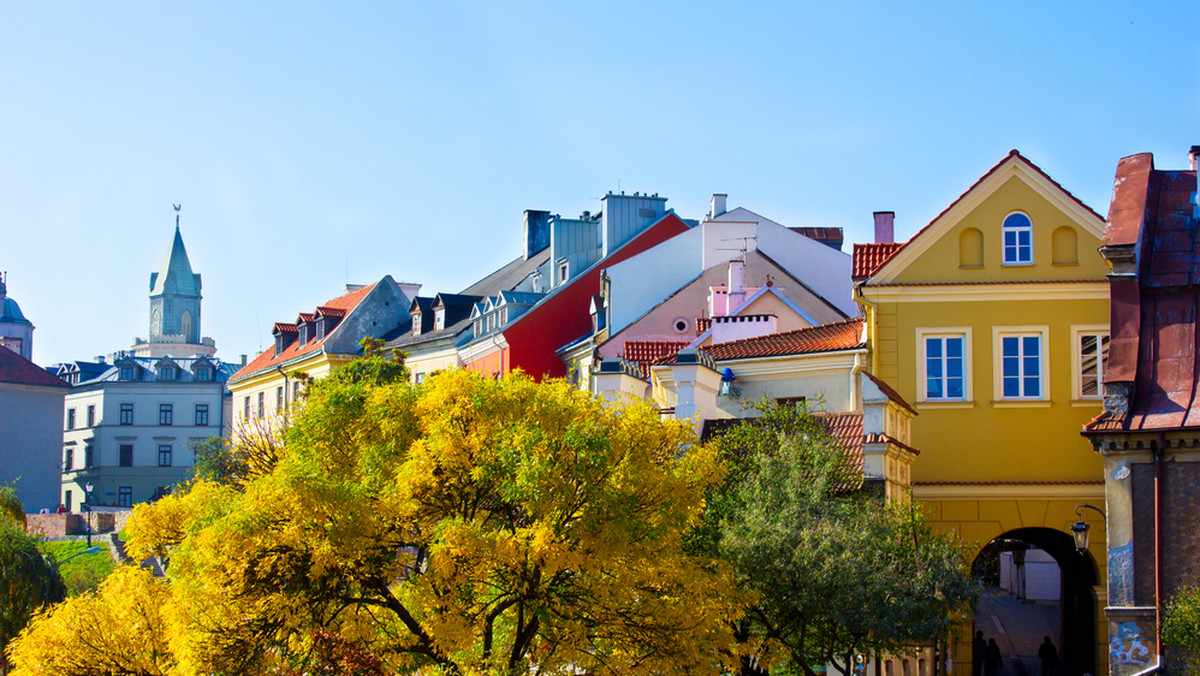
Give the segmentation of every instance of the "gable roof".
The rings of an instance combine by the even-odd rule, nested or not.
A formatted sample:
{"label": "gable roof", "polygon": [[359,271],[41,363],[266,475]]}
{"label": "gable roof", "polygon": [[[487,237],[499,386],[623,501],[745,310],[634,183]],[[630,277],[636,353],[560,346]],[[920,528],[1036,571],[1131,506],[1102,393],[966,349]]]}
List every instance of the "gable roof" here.
{"label": "gable roof", "polygon": [[[716,361],[816,353],[865,348],[864,318],[853,318],[847,320],[801,329],[696,348]],[[677,351],[654,360],[653,364],[658,365],[674,363]]]}
{"label": "gable roof", "polygon": [[856,281],[867,278],[872,276],[902,248],[906,245],[900,242],[888,242],[884,243],[871,243],[861,244],[857,243],[853,245],[852,278]]}
{"label": "gable roof", "polygon": [[[314,334],[309,336],[309,340],[302,344],[298,341],[291,344],[284,350],[276,355],[273,347],[268,347],[230,377],[231,382],[320,351],[333,332],[327,332],[325,336],[319,339]],[[318,310],[331,311],[331,314],[341,311],[349,315],[379,283],[363,286],[318,306]],[[314,314],[300,313],[299,316],[302,321],[309,322],[314,320]]]}
{"label": "gable roof", "polygon": [[[1078,222],[1089,228],[1096,237],[1103,237],[1105,224],[1104,218],[1076,197],[1039,167],[1014,148],[925,226],[904,243],[889,252],[884,247],[874,250],[864,249],[862,255],[863,271],[869,267],[870,257],[885,258],[875,266],[867,283],[888,283],[936,240],[955,225],[981,201],[994,192],[1013,176],[1020,176],[1043,197],[1064,211],[1073,214]],[[855,269],[857,278],[860,245],[855,244]],[[882,247],[878,244],[862,246]]]}
{"label": "gable roof", "polygon": [[650,376],[650,368],[657,359],[669,355],[674,355],[687,346],[689,341],[658,341],[628,340],[624,343],[622,353],[617,356],[638,365],[643,377],[648,380]]}
{"label": "gable roof", "polygon": [[69,384],[13,351],[6,348],[0,347],[0,383],[8,383],[25,385],[59,387],[68,388]]}

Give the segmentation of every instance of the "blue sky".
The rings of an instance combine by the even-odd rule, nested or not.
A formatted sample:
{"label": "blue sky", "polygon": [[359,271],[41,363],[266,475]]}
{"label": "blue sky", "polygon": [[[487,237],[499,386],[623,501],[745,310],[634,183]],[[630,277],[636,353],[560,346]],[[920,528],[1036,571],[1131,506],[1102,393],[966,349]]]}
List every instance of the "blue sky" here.
{"label": "blue sky", "polygon": [[1013,147],[1021,151],[1098,212],[1106,214],[1116,160],[1134,152],[1154,152],[1159,167],[1185,168],[1187,147],[1200,143],[1200,42],[1195,35],[1198,5],[1191,2],[1063,2],[949,3],[560,3],[6,2],[0,9],[0,201],[3,221],[0,269],[10,272],[9,291],[37,327],[34,360],[42,364],[109,353],[148,333],[148,275],[158,267],[172,236],[173,203],[183,203],[183,234],[194,266],[204,279],[203,329],[227,361],[270,344],[269,328],[338,294],[344,282],[371,282],[384,275],[425,284],[422,294],[459,290],[520,253],[522,210],[595,211],[606,190],[658,192],[682,217],[700,218],[712,192],[789,226],[842,226],[848,244],[871,239],[871,211],[895,210],[900,239],[919,229]]}

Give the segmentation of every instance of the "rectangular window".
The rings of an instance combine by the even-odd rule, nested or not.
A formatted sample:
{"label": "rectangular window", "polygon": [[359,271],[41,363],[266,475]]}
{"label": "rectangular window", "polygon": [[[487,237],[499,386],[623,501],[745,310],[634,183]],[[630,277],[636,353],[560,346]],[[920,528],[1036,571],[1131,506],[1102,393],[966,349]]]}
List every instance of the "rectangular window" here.
{"label": "rectangular window", "polygon": [[158,424],[162,426],[168,426],[173,425],[173,404],[160,404],[159,409],[159,419]]}
{"label": "rectangular window", "polygon": [[965,337],[961,335],[925,337],[925,383],[924,400],[966,400],[966,370]]}
{"label": "rectangular window", "polygon": [[124,444],[119,446],[119,466],[124,467],[133,467],[133,445],[128,444]]}
{"label": "rectangular window", "polygon": [[134,425],[134,403],[120,403],[120,410],[119,425]]}
{"label": "rectangular window", "polygon": [[86,410],[87,420],[87,427],[95,427],[95,405],[88,405]]}
{"label": "rectangular window", "polygon": [[293,403],[297,401],[299,397],[300,389],[300,381],[292,382],[292,401]]}
{"label": "rectangular window", "polygon": [[207,404],[197,404],[195,407],[195,426],[207,426],[209,423],[209,409]]}
{"label": "rectangular window", "polygon": [[1078,391],[1075,398],[1082,399],[1097,399],[1103,397],[1103,377],[1108,355],[1110,338],[1108,331],[1083,329],[1075,332],[1075,347],[1078,360]]}
{"label": "rectangular window", "polygon": [[72,408],[67,410],[67,420],[66,429],[71,430],[75,429],[76,409]]}
{"label": "rectangular window", "polygon": [[134,371],[133,367],[129,366],[123,366],[120,370],[120,374],[119,378],[123,381],[130,381],[134,379]]}
{"label": "rectangular window", "polygon": [[207,382],[211,380],[211,376],[212,370],[207,368],[201,368],[196,370],[196,380],[199,382]]}
{"label": "rectangular window", "polygon": [[568,262],[564,261],[559,264],[558,271],[558,283],[561,284],[566,282],[568,278],[569,274],[569,269]]}
{"label": "rectangular window", "polygon": [[265,401],[265,392],[259,392],[257,395],[257,417],[260,418],[264,417]]}
{"label": "rectangular window", "polygon": [[158,467],[170,467],[172,464],[172,446],[168,444],[162,444],[158,446]]}
{"label": "rectangular window", "polygon": [[246,396],[243,400],[243,421],[248,421],[250,417],[250,397]]}
{"label": "rectangular window", "polygon": [[64,470],[70,471],[74,469],[74,460],[73,447],[69,447],[65,449],[64,466]]}
{"label": "rectangular window", "polygon": [[72,510],[72,491],[66,490],[64,493],[64,500],[63,504],[65,508],[68,512]]}
{"label": "rectangular window", "polygon": [[118,506],[127,507],[132,507],[132,488],[127,486],[123,486],[118,488]]}
{"label": "rectangular window", "polygon": [[85,464],[85,468],[92,468],[94,461],[94,453],[93,446],[89,444],[90,445],[85,446],[85,458],[84,460]]}
{"label": "rectangular window", "polygon": [[278,386],[276,392],[276,412],[278,413],[284,411],[284,386]]}
{"label": "rectangular window", "polygon": [[1046,400],[1048,391],[1045,349],[1048,327],[994,327],[993,348],[996,353],[996,386],[995,398],[999,400]]}

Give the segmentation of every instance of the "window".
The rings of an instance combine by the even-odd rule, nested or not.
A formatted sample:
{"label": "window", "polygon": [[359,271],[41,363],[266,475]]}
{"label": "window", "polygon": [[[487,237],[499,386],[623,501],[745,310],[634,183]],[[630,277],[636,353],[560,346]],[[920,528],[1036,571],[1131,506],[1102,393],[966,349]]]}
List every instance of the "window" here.
{"label": "window", "polygon": [[127,381],[134,380],[135,374],[134,367],[130,366],[122,366],[120,370],[120,374],[119,378],[123,381]]}
{"label": "window", "polygon": [[1020,212],[1014,212],[1005,218],[1002,228],[1003,236],[1003,261],[1005,265],[1028,265],[1033,263],[1032,236],[1032,223],[1028,216]]}
{"label": "window", "polygon": [[1103,377],[1109,349],[1109,331],[1106,325],[1072,326],[1075,365],[1076,381],[1073,395],[1075,399],[1100,399],[1103,395]]}
{"label": "window", "polygon": [[559,263],[558,270],[558,283],[561,284],[566,282],[568,278],[569,272],[569,267],[568,262],[564,261]]}
{"label": "window", "polygon": [[478,319],[474,321],[474,335],[477,337],[483,333],[483,329],[482,328],[483,324],[482,319]]}
{"label": "window", "polygon": [[1048,343],[1048,327],[1031,326],[1027,327],[994,327],[993,348],[995,356],[994,399],[999,400],[1046,400],[1048,389],[1045,347]]}
{"label": "window", "polygon": [[279,386],[276,390],[276,412],[278,413],[284,410],[284,386]]}
{"label": "window", "polygon": [[133,445],[128,444],[124,444],[119,446],[119,466],[124,467],[133,467]]}
{"label": "window", "polygon": [[324,317],[316,318],[316,339],[319,341],[324,339],[326,332],[326,322]]}
{"label": "window", "polygon": [[159,368],[158,371],[158,379],[164,381],[172,381],[176,380],[178,371],[174,366],[167,365]]}
{"label": "window", "polygon": [[86,410],[87,420],[87,427],[95,427],[95,405],[88,405]]}
{"label": "window", "polygon": [[121,403],[120,408],[119,425],[134,425],[134,403]]}
{"label": "window", "polygon": [[300,381],[292,382],[292,402],[296,402],[298,400],[300,392]]}
{"label": "window", "polygon": [[92,445],[88,444],[85,448],[84,468],[92,468],[94,461],[94,451]]}
{"label": "window", "polygon": [[118,490],[118,506],[125,507],[131,507],[132,503],[132,491],[131,487],[125,486],[121,486]]}
{"label": "window", "polygon": [[248,421],[250,417],[250,397],[246,396],[243,400],[243,421]]}
{"label": "window", "polygon": [[63,504],[68,512],[72,510],[72,491],[66,490],[64,493],[64,499]]}
{"label": "window", "polygon": [[209,408],[207,404],[196,404],[195,409],[194,426],[207,426],[209,423]]}
{"label": "window", "polygon": [[499,318],[499,325],[503,326],[507,323],[508,317],[508,309],[507,307],[501,308]]}
{"label": "window", "polygon": [[264,415],[265,401],[265,392],[259,392],[257,395],[257,417],[261,419]]}
{"label": "window", "polygon": [[159,409],[159,417],[158,424],[162,426],[168,426],[173,425],[173,404],[160,404]]}
{"label": "window", "polygon": [[487,329],[489,332],[495,329],[495,321],[496,317],[495,314],[489,314],[487,317]]}
{"label": "window", "polygon": [[445,308],[439,308],[435,310],[434,319],[434,330],[441,330],[445,328]]}
{"label": "window", "polygon": [[63,466],[64,470],[69,471],[74,469],[74,460],[73,447],[69,447],[65,449],[64,465]]}
{"label": "window", "polygon": [[172,464],[172,446],[168,444],[162,444],[158,446],[158,467],[170,467]]}
{"label": "window", "polygon": [[196,377],[197,382],[208,382],[212,380],[212,369],[208,368],[200,368],[195,371]]}
{"label": "window", "polygon": [[66,429],[71,430],[75,429],[76,411],[73,407],[67,411],[67,418]]}
{"label": "window", "polygon": [[929,336],[924,338],[924,377],[924,400],[967,400],[966,377],[966,342],[964,334],[951,335]]}
{"label": "window", "polygon": [[420,335],[421,331],[421,312],[415,312],[411,314],[412,326],[412,335]]}

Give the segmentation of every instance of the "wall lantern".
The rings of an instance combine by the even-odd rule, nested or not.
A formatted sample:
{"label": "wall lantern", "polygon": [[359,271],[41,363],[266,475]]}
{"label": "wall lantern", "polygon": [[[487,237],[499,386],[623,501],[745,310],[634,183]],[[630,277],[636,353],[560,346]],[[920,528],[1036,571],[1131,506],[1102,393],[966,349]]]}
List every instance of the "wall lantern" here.
{"label": "wall lantern", "polygon": [[1087,504],[1081,504],[1076,507],[1075,511],[1079,521],[1071,525],[1070,529],[1075,540],[1077,550],[1082,553],[1088,549],[1090,525],[1083,520],[1082,510],[1086,509],[1090,509],[1098,513],[1106,520],[1106,516],[1104,512],[1098,508]]}
{"label": "wall lantern", "polygon": [[731,389],[735,376],[731,368],[727,367],[723,370],[719,394],[726,396],[730,394]]}

